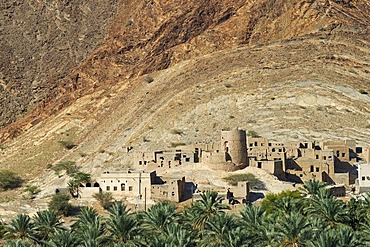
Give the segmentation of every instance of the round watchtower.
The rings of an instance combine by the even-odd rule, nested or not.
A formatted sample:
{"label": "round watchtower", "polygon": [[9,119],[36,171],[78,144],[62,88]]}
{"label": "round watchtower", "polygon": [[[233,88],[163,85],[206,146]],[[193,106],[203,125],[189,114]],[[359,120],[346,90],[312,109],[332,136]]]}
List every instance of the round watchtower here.
{"label": "round watchtower", "polygon": [[246,135],[246,131],[241,129],[234,129],[232,130],[222,130],[221,133],[221,143],[220,148],[221,152],[224,152],[225,154],[226,161],[230,161],[235,164],[245,166],[247,163],[247,158]]}

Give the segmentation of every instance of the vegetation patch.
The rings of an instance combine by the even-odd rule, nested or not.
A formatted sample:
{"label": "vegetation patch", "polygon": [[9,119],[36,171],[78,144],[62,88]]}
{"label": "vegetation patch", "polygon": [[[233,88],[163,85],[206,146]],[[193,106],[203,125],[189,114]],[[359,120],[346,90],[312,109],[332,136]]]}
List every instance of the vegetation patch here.
{"label": "vegetation patch", "polygon": [[6,170],[2,170],[4,171],[0,171],[0,191],[4,190],[13,189],[21,186],[23,181],[21,178],[14,173],[10,171]]}
{"label": "vegetation patch", "polygon": [[363,89],[361,89],[360,88],[359,93],[367,95],[369,93]]}
{"label": "vegetation patch", "polygon": [[247,134],[247,136],[252,137],[259,137],[259,135],[256,131],[252,130],[249,130]]}
{"label": "vegetation patch", "polygon": [[59,214],[63,214],[64,216],[68,216],[72,210],[73,206],[69,203],[70,197],[68,194],[64,193],[56,193],[58,194],[54,194],[51,200],[48,205],[49,209],[54,211],[58,213]]}
{"label": "vegetation patch", "polygon": [[171,134],[178,135],[183,135],[184,133],[184,132],[178,129],[171,129],[170,133],[171,131]]}
{"label": "vegetation patch", "polygon": [[52,171],[53,169],[58,176],[61,172],[61,171],[65,170],[67,175],[69,175],[73,173],[75,173],[79,171],[78,167],[74,161],[64,161],[56,164],[55,166],[51,167]]}
{"label": "vegetation patch", "polygon": [[169,146],[174,148],[180,146],[185,146],[186,144],[187,143],[177,142],[172,142],[169,144],[171,145]]}
{"label": "vegetation patch", "polygon": [[238,182],[249,182],[250,187],[255,190],[266,190],[266,186],[264,182],[257,178],[254,174],[249,173],[246,173],[242,174],[234,174],[230,175],[222,179],[226,180],[230,185],[235,186],[236,186]]}
{"label": "vegetation patch", "polygon": [[144,81],[148,83],[148,84],[153,82],[154,80],[152,77],[148,75],[149,76],[145,76],[144,78]]}
{"label": "vegetation patch", "polygon": [[100,204],[104,209],[107,209],[112,205],[113,199],[112,193],[108,192],[103,192],[99,193],[95,193],[93,196]]}
{"label": "vegetation patch", "polygon": [[70,150],[77,146],[77,145],[72,142],[73,141],[62,140],[57,142],[65,148],[69,150]]}
{"label": "vegetation patch", "polygon": [[23,190],[29,194],[30,199],[34,199],[39,192],[41,192],[40,188],[37,186],[33,185],[29,185]]}

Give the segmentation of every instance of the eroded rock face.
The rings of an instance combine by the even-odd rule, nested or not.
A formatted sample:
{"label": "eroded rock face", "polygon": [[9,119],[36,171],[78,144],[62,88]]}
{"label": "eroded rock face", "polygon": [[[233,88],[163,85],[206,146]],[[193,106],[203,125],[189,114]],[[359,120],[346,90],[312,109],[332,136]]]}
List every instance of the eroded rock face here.
{"label": "eroded rock face", "polygon": [[[0,131],[0,141],[10,139],[29,127],[35,119],[41,119],[73,103],[77,98],[95,91],[97,88],[110,86],[127,79],[168,68],[180,62],[237,46],[265,45],[270,43],[290,40],[307,39],[314,34],[323,39],[331,39],[337,36],[350,39],[350,42],[357,42],[355,37],[362,35],[364,39],[368,38],[370,22],[368,0],[339,1],[325,0],[320,1],[302,0],[263,0],[247,1],[243,0],[177,1],[170,0],[156,1],[145,0],[141,1],[121,0],[119,4],[112,0],[77,1],[38,1],[34,0],[27,3],[12,1],[3,5],[1,31],[3,36],[0,53],[3,58],[0,62],[0,80],[4,81],[3,90],[0,94],[0,120],[4,126],[14,121],[32,107],[32,114]],[[104,38],[109,25],[109,35]]]}
{"label": "eroded rock face", "polygon": [[117,0],[94,0],[90,1],[74,0],[65,0],[61,1],[53,0],[45,0],[41,1],[33,0],[26,1],[8,0],[2,0],[0,6],[0,110],[0,126],[9,124],[28,111],[31,106],[43,100],[56,86],[58,82],[62,79],[75,67],[93,50],[103,42],[112,16],[116,15],[117,5]]}

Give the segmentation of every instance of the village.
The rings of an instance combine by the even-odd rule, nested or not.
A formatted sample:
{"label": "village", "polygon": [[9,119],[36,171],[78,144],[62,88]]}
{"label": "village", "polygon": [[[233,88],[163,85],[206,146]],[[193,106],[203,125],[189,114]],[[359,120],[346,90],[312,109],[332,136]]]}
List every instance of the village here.
{"label": "village", "polygon": [[[291,142],[287,143],[273,142],[265,138],[257,136],[249,136],[244,129],[226,129],[221,131],[219,142],[204,141],[168,150],[138,151],[126,150],[133,153],[134,166],[129,170],[117,171],[106,170],[100,176],[93,178],[93,182],[80,185],[78,195],[80,200],[89,201],[94,199],[94,194],[110,192],[115,200],[130,200],[137,204],[145,204],[149,201],[164,201],[181,202],[197,196],[200,191],[195,181],[188,180],[185,176],[173,176],[169,171],[191,164],[195,166],[207,166],[213,170],[230,172],[240,170],[249,167],[260,169],[274,176],[279,180],[291,183],[293,187],[298,187],[306,181],[311,180],[318,180],[327,184],[329,189],[337,196],[345,196],[346,192],[359,193],[370,191],[370,148],[366,146],[357,146],[355,141],[349,140],[310,142]],[[234,186],[230,186],[224,190],[227,199],[239,202],[249,203],[251,190],[248,181],[240,181]]]}

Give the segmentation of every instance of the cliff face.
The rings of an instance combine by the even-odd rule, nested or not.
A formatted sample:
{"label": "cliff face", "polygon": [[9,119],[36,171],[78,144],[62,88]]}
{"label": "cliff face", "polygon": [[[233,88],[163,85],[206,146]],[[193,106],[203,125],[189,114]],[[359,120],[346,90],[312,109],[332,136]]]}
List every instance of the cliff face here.
{"label": "cliff face", "polygon": [[[320,35],[324,38],[338,36],[356,41],[356,37],[369,37],[370,17],[370,1],[352,0],[297,0],[260,0],[248,1],[244,0],[176,1],[165,0],[161,1],[136,1],[122,0],[118,2],[112,1],[61,1],[29,1],[25,4],[15,0],[3,5],[1,51],[1,68],[0,106],[2,110],[0,120],[6,127],[2,129],[0,139],[4,141],[13,137],[73,102],[79,97],[94,92],[96,89],[145,74],[165,69],[182,61],[239,46],[263,45],[284,40],[303,39],[313,34]],[[23,118],[12,124],[18,118]]]}
{"label": "cliff face", "polygon": [[43,101],[71,71],[76,66],[104,41],[111,19],[116,13],[118,5],[116,0],[94,0],[90,1],[70,0],[57,1],[53,0],[31,0],[27,1],[7,0],[2,0],[0,6],[0,101],[0,127],[15,121],[35,105]]}

